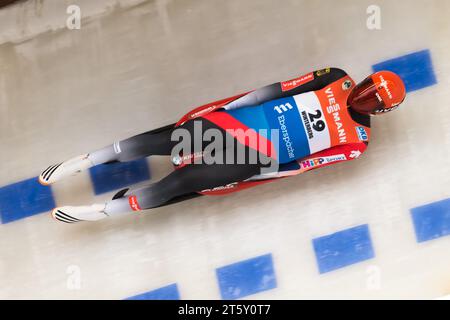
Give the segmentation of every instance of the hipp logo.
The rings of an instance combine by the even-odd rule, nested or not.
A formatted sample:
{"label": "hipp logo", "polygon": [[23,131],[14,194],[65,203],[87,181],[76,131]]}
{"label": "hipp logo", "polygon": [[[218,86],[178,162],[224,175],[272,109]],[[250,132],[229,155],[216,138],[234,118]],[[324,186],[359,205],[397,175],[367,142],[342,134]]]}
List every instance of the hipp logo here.
{"label": "hipp logo", "polygon": [[300,164],[301,168],[309,168],[317,166],[323,164],[326,160],[323,158],[315,158],[310,160],[302,161]]}
{"label": "hipp logo", "polygon": [[320,157],[314,158],[299,162],[301,169],[310,169],[321,165],[339,161],[343,161],[347,160],[346,156],[343,154],[336,154],[338,155]]}
{"label": "hipp logo", "polygon": [[367,141],[368,140],[368,136],[366,131],[364,127],[358,126],[356,127],[355,127],[359,140],[363,141]]}

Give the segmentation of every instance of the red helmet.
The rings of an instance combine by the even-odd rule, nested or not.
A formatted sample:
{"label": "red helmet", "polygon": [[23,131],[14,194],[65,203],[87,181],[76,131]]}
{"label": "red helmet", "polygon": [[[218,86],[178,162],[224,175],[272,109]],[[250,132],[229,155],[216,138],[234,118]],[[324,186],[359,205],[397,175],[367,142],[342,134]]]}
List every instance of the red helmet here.
{"label": "red helmet", "polygon": [[364,114],[380,114],[388,112],[396,108],[405,99],[406,92],[404,84],[400,77],[394,73],[389,71],[380,71],[371,75],[354,87],[348,98],[347,103],[349,107],[358,112]]}

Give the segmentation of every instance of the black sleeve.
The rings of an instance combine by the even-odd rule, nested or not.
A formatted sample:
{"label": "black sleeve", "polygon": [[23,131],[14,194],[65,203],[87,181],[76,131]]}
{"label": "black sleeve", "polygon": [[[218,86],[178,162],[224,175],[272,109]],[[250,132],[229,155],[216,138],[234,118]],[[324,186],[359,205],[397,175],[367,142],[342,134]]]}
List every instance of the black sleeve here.
{"label": "black sleeve", "polygon": [[328,85],[346,76],[348,74],[341,69],[335,68],[327,68],[313,72],[313,80],[305,83],[295,88],[283,92],[282,89],[281,83],[277,83],[272,85],[275,90],[273,91],[278,93],[279,97],[283,97],[295,95],[311,91],[321,90]]}
{"label": "black sleeve", "polygon": [[[228,109],[233,109],[248,106],[257,105],[272,100],[295,95],[311,91],[319,90],[333,82],[346,76],[346,72],[337,68],[328,68],[319,70],[306,75],[305,83],[297,86],[293,85],[291,90],[286,84],[292,81],[301,81],[300,78],[282,82],[278,82],[258,89],[228,104],[225,108]],[[312,80],[307,79],[308,77],[312,77]]]}

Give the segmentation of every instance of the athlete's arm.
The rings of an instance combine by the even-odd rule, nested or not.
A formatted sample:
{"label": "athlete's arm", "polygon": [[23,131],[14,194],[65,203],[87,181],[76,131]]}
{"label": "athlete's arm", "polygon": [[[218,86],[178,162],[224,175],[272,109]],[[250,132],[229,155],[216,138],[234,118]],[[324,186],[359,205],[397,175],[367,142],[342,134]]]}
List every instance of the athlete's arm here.
{"label": "athlete's arm", "polygon": [[337,68],[327,68],[306,74],[294,79],[282,82],[278,82],[252,91],[241,97],[230,102],[222,107],[228,110],[249,106],[258,105],[268,101],[312,91],[320,90],[331,83],[346,76],[346,72]]}
{"label": "athlete's arm", "polygon": [[177,126],[187,121],[204,115],[222,108],[229,110],[249,106],[254,106],[275,99],[291,96],[310,91],[320,90],[331,83],[346,76],[346,72],[337,68],[328,68],[312,72],[291,80],[276,83],[248,92],[231,97],[209,103],[196,108],[192,110],[182,117],[177,123]]}

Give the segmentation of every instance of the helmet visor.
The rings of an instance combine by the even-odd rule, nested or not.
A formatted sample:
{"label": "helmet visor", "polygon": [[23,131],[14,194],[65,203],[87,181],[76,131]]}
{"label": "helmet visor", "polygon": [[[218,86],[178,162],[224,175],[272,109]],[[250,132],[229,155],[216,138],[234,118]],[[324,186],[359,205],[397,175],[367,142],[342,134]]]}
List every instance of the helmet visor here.
{"label": "helmet visor", "polygon": [[360,113],[365,114],[374,114],[377,110],[381,110],[386,107],[384,102],[378,93],[377,88],[371,76],[369,76],[355,87],[350,94],[347,101],[349,106],[354,110]]}

